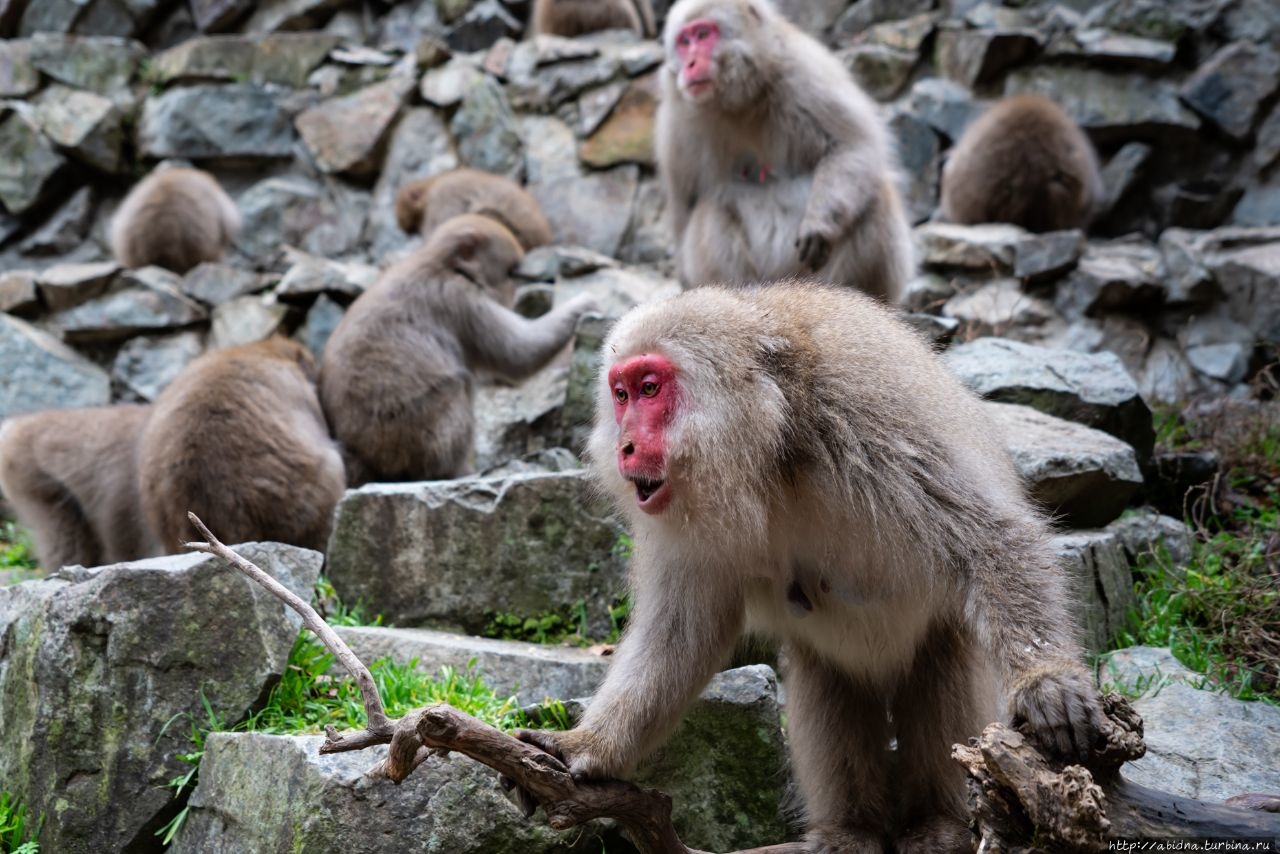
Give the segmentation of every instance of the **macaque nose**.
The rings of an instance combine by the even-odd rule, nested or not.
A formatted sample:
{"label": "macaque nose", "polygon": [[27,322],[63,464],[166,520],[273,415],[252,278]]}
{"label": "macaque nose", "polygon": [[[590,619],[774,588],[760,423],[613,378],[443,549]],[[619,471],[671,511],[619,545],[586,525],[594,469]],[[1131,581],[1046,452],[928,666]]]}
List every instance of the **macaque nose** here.
{"label": "macaque nose", "polygon": [[620,450],[623,456],[632,456],[635,452],[635,447],[633,442],[627,441],[621,446]]}

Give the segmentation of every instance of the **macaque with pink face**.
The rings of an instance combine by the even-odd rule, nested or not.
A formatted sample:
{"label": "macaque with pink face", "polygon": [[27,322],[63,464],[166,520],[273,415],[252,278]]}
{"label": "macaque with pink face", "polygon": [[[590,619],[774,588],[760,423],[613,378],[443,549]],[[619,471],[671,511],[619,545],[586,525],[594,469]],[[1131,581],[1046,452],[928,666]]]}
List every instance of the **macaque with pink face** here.
{"label": "macaque with pink face", "polygon": [[603,684],[573,731],[519,733],[556,756],[579,778],[608,778],[626,774],[672,732],[688,706],[748,631],[782,640],[788,737],[813,852],[971,852],[963,774],[949,752],[1002,715],[1028,724],[1045,750],[1075,760],[1090,755],[1103,722],[1100,702],[1068,618],[1063,580],[1043,517],[1033,508],[981,403],[946,370],[924,342],[876,301],[846,288],[785,281],[764,287],[706,287],[635,309],[616,323],[602,349],[604,364],[588,457],[596,479],[624,514],[634,535],[632,616]]}
{"label": "macaque with pink face", "polygon": [[662,71],[662,97],[657,117],[656,152],[675,238],[678,274],[686,286],[711,282],[750,283],[809,273],[827,282],[853,286],[891,303],[896,301],[914,266],[909,228],[896,187],[897,166],[886,128],[874,105],[830,51],[787,21],[767,0],[681,0],[670,9],[663,37],[667,58]]}

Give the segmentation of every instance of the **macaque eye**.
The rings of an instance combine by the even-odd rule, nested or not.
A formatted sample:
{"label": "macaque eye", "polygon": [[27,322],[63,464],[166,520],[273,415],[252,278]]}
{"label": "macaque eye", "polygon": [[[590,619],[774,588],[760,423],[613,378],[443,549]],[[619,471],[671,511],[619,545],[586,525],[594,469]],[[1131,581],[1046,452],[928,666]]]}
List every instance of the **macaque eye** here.
{"label": "macaque eye", "polygon": [[694,33],[695,38],[701,41],[709,37],[709,28],[702,26],[696,29]]}
{"label": "macaque eye", "polygon": [[640,390],[643,397],[651,397],[655,396],[659,388],[658,383],[651,381],[646,381],[641,385]]}
{"label": "macaque eye", "polygon": [[628,399],[628,395],[625,389],[619,387],[614,390],[615,401],[621,404],[625,404]]}

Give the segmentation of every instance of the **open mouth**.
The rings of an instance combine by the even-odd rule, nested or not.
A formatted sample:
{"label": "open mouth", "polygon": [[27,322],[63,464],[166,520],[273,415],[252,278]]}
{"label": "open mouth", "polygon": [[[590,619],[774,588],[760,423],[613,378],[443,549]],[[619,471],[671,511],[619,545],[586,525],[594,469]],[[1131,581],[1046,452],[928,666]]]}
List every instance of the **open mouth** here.
{"label": "open mouth", "polygon": [[635,487],[638,505],[643,510],[650,513],[660,512],[665,506],[670,495],[670,491],[665,480],[659,478],[640,476],[633,476],[628,478]]}
{"label": "open mouth", "polygon": [[710,90],[713,86],[713,81],[709,80],[696,80],[686,82],[686,92],[691,96],[697,97]]}
{"label": "open mouth", "polygon": [[665,481],[659,479],[643,478],[637,478],[633,480],[635,485],[638,498],[642,504],[647,501],[664,485]]}

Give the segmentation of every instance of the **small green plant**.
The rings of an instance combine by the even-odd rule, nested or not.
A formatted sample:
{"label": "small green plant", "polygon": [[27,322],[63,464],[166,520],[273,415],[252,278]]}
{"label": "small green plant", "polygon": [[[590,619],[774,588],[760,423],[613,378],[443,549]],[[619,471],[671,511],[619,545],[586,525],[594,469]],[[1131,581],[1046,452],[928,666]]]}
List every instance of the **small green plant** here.
{"label": "small green plant", "polygon": [[34,556],[29,534],[26,530],[21,528],[12,522],[5,522],[0,525],[0,569],[38,569],[38,563]]}
{"label": "small green plant", "polygon": [[0,792],[0,854],[37,854],[40,846],[36,840],[43,824],[43,816],[32,825],[26,806],[22,804],[8,792]]}

